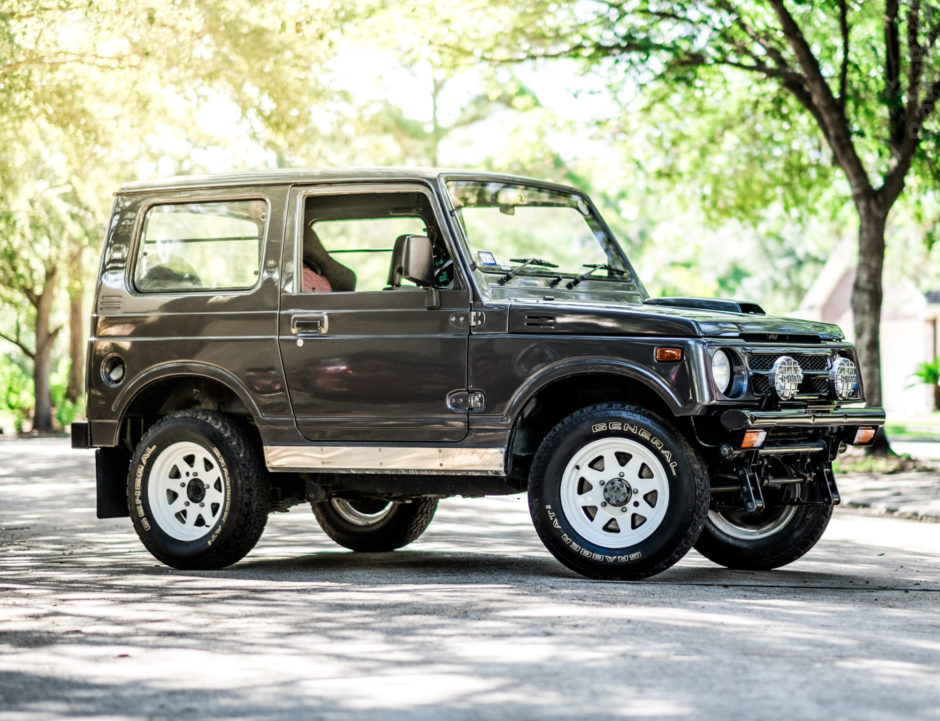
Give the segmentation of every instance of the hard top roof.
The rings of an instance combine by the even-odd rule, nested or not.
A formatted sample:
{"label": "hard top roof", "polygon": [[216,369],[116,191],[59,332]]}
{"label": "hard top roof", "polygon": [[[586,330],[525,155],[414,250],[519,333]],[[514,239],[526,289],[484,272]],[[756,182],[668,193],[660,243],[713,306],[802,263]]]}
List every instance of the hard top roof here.
{"label": "hard top roof", "polygon": [[565,187],[553,183],[515,175],[460,169],[451,169],[424,167],[358,167],[354,168],[308,169],[286,169],[171,177],[125,183],[117,193],[128,194],[163,189],[196,189],[241,186],[275,185],[302,183],[327,183],[412,180],[434,182],[442,176],[470,177],[485,180],[518,182],[553,187]]}

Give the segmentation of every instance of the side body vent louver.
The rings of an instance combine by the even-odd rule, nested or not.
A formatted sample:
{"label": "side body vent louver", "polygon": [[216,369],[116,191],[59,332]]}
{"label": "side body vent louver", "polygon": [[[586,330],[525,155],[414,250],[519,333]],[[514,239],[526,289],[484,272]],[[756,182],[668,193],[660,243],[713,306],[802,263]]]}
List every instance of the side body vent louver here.
{"label": "side body vent louver", "polygon": [[121,296],[112,296],[104,295],[99,298],[98,309],[99,312],[114,312],[122,310],[122,301]]}
{"label": "side body vent louver", "polygon": [[555,317],[551,315],[533,315],[525,315],[525,327],[528,328],[553,329],[555,326]]}

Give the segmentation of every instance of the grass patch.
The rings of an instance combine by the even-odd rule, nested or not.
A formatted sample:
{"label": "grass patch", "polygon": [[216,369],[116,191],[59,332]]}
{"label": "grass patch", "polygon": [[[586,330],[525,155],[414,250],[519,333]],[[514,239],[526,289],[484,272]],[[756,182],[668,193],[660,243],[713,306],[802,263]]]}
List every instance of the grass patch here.
{"label": "grass patch", "polygon": [[907,455],[877,456],[868,455],[862,448],[850,446],[847,451],[838,457],[833,464],[833,469],[836,474],[850,473],[893,474],[907,472],[937,472],[935,466]]}
{"label": "grass patch", "polygon": [[889,420],[885,426],[885,431],[889,439],[902,440],[919,438],[924,439],[935,439],[940,440],[940,412],[896,420]]}

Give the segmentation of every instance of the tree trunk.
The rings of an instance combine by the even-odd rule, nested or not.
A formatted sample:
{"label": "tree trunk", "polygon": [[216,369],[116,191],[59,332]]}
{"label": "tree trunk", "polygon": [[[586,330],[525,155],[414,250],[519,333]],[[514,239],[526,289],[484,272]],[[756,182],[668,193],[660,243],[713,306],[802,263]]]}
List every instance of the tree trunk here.
{"label": "tree trunk", "polygon": [[48,432],[52,430],[52,404],[50,378],[51,370],[51,352],[55,333],[50,333],[50,324],[53,295],[48,282],[42,294],[37,297],[35,326],[36,348],[33,364],[33,376],[35,404],[33,422],[33,431]]}
{"label": "tree trunk", "polygon": [[84,388],[84,359],[85,337],[85,321],[83,312],[82,293],[79,286],[69,292],[69,348],[70,366],[66,398],[75,404],[81,398]]}
{"label": "tree trunk", "polygon": [[[867,405],[871,407],[881,407],[883,403],[881,375],[880,327],[883,294],[882,287],[885,247],[884,237],[887,213],[876,193],[870,193],[856,203],[860,220],[857,270],[851,298],[855,333],[863,386]],[[886,437],[880,431],[871,450],[878,454],[886,454],[890,452]]]}
{"label": "tree trunk", "polygon": [[53,430],[52,417],[52,406],[50,381],[51,367],[51,350],[46,350],[36,354],[33,367],[33,376],[35,400],[33,423],[33,430],[39,432],[48,432]]}
{"label": "tree trunk", "polygon": [[45,280],[41,293],[32,293],[29,298],[35,309],[35,353],[33,357],[33,374],[35,403],[33,419],[33,430],[39,432],[48,432],[53,430],[52,402],[50,378],[53,345],[60,328],[51,329],[51,316],[58,278],[58,273],[54,267],[46,269]]}

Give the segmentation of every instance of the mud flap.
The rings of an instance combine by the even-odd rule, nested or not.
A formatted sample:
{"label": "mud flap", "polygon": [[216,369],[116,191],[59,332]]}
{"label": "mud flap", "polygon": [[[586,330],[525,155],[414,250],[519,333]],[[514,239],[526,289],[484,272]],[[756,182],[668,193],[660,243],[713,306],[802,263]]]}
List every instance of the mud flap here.
{"label": "mud flap", "polygon": [[99,519],[129,516],[127,497],[127,477],[130,459],[129,453],[118,447],[98,448],[95,453],[96,467],[96,483],[97,491],[96,514]]}

